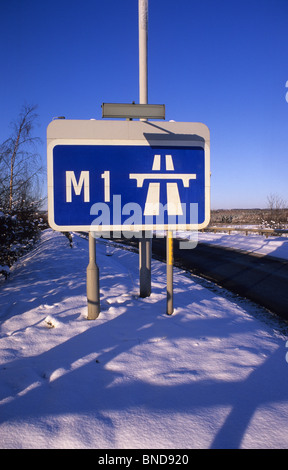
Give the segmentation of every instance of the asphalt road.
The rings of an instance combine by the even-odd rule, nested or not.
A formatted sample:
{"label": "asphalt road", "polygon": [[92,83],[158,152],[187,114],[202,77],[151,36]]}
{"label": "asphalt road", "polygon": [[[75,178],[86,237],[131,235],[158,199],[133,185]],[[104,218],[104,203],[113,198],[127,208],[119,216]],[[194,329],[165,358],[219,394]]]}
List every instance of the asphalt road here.
{"label": "asphalt road", "polygon": [[[237,251],[225,248],[212,246],[200,243],[193,249],[179,249],[179,241],[174,239],[174,265],[182,268],[192,273],[212,281],[236,294],[251,300],[273,312],[288,321],[288,261],[275,258],[268,256]],[[166,245],[164,240],[154,238],[152,244],[152,250],[153,254],[162,259],[166,259]]]}

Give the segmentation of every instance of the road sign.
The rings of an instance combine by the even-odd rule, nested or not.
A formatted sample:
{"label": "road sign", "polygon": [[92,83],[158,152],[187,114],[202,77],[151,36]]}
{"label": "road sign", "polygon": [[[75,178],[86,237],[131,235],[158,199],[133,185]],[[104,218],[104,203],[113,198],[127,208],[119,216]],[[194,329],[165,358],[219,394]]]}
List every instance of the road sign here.
{"label": "road sign", "polygon": [[165,119],[165,105],[143,104],[138,104],[106,103],[102,103],[102,118],[111,118],[148,119]]}
{"label": "road sign", "polygon": [[102,232],[109,231],[176,230],[192,230],[204,228],[208,225],[210,216],[210,135],[207,127],[200,123],[190,123],[139,121],[95,121],[54,120],[47,128],[48,197],[49,224],[54,230],[93,231]]}

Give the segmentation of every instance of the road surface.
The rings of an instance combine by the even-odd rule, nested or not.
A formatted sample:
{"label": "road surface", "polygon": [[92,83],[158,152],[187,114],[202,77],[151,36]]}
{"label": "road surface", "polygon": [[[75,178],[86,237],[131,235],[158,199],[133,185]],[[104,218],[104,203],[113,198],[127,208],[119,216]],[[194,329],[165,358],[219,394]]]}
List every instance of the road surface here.
{"label": "road surface", "polygon": [[[254,254],[216,246],[210,246],[199,242],[195,249],[179,249],[179,241],[174,239],[174,265],[187,270],[192,273],[200,276],[212,281],[234,293],[253,301],[288,321],[288,261],[259,254]],[[152,247],[153,254],[165,260],[166,255],[165,240],[153,238]]]}

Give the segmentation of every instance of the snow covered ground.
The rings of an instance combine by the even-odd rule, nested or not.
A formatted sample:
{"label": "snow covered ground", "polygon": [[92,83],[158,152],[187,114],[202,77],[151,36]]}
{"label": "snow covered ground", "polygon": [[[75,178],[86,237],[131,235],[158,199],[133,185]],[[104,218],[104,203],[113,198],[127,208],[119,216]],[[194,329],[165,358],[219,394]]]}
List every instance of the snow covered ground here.
{"label": "snow covered ground", "polygon": [[285,259],[288,259],[288,238],[285,236],[271,236],[267,238],[264,236],[249,234],[247,237],[245,234],[233,233],[233,231],[230,235],[223,233],[208,233],[210,232],[203,233],[199,232],[198,237],[199,242],[227,247],[253,253],[257,253]]}
{"label": "snow covered ground", "polygon": [[[162,263],[152,260],[152,296],[144,299],[139,298],[138,254],[102,242],[97,243],[97,262],[100,272],[101,312],[97,320],[87,321],[86,292],[86,269],[88,262],[88,242],[75,234],[73,249],[64,235],[46,229],[34,250],[18,261],[11,270],[10,278],[0,283],[0,448],[52,449],[56,448],[133,449],[288,448],[288,398],[287,327],[283,322],[272,317],[259,307],[205,281],[189,275],[178,269],[174,269],[174,315],[166,316],[166,266]],[[284,242],[258,237],[258,247],[276,253],[285,252]],[[230,242],[233,236],[200,234],[201,239],[215,243],[218,236]],[[242,237],[242,247],[246,242],[252,251],[251,237]]]}

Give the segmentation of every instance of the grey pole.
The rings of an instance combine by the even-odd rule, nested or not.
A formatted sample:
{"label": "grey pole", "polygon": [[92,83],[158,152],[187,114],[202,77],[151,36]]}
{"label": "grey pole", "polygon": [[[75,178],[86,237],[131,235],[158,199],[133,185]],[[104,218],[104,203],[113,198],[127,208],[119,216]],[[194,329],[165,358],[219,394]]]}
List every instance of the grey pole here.
{"label": "grey pole", "polygon": [[139,38],[139,94],[140,104],[148,104],[148,88],[147,61],[148,28],[148,0],[138,0],[138,4]]}
{"label": "grey pole", "polygon": [[[148,28],[148,0],[138,0],[138,11],[139,33],[139,104],[148,104],[148,91],[147,58]],[[139,254],[140,288],[140,297],[148,297],[151,293],[151,257],[152,247],[151,238],[146,238],[143,232],[143,234],[139,241]]]}
{"label": "grey pole", "polygon": [[88,320],[92,320],[96,319],[99,315],[100,311],[100,302],[99,279],[99,269],[96,263],[96,241],[93,235],[93,233],[89,232],[89,263],[87,267],[87,291],[88,313]]}
{"label": "grey pole", "polygon": [[169,316],[173,313],[173,232],[171,231],[167,231],[166,242],[166,259],[167,267],[166,265],[167,273],[167,309],[166,311]]}

